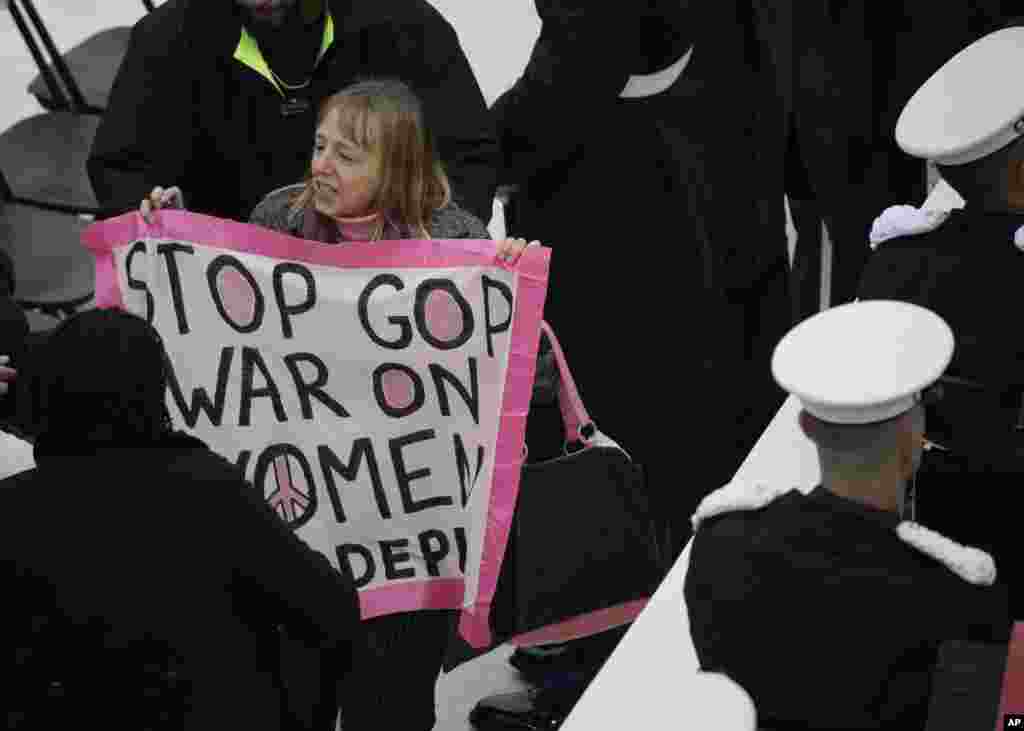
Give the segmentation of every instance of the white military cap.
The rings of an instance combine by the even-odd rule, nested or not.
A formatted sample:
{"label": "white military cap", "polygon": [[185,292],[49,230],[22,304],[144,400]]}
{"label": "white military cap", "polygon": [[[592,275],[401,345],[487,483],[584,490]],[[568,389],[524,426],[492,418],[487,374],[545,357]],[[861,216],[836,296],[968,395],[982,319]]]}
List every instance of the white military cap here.
{"label": "white military cap", "polygon": [[881,300],[872,300],[837,306],[813,316],[791,329],[778,344],[772,358],[773,375],[781,387],[799,398],[805,410],[823,421],[842,424],[869,424],[893,418],[911,409],[922,391],[939,379],[951,360],[954,347],[954,336],[946,322],[932,311],[910,303]]}
{"label": "white military cap", "polygon": [[1024,134],[1024,85],[1011,82],[1016,72],[1024,65],[1024,27],[1010,27],[987,35],[961,51],[930,77],[904,107],[896,127],[896,142],[906,153],[944,165],[961,165],[981,159],[1003,148]]}

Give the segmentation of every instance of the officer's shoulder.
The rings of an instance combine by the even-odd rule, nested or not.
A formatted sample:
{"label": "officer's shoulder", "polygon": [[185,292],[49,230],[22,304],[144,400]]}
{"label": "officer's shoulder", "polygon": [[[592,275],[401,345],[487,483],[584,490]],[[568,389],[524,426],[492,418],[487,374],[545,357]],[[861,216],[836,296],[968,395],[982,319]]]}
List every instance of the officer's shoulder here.
{"label": "officer's shoulder", "polygon": [[962,580],[972,585],[991,586],[998,576],[993,556],[978,548],[964,545],[912,521],[903,521],[897,527],[896,532],[902,542],[936,564],[943,566]]}
{"label": "officer's shoulder", "polygon": [[954,224],[960,220],[959,211],[941,210],[933,210],[905,205],[889,206],[877,216],[872,225],[869,236],[869,247],[876,252],[887,252],[895,249],[933,246],[949,238],[950,232],[957,228]]}
{"label": "officer's shoulder", "polygon": [[733,481],[709,494],[701,501],[691,519],[691,523],[695,532],[706,522],[719,522],[721,517],[729,515],[738,516],[760,511],[768,506],[788,503],[790,494],[799,494],[793,486],[763,482]]}

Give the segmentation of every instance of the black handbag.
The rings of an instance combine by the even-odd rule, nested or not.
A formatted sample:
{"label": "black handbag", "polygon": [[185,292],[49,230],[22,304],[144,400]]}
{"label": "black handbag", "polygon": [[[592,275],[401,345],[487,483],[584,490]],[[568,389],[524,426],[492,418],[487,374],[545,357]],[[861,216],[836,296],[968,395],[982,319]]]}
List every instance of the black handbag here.
{"label": "black handbag", "polygon": [[546,322],[540,327],[550,349],[538,367],[530,416],[533,420],[551,392],[557,401],[561,433],[555,437],[546,422],[541,432],[546,440],[561,439],[560,450],[540,444],[544,459],[531,463],[528,458],[522,469],[516,506],[489,616],[492,639],[488,647],[473,648],[457,633],[447,651],[444,667],[447,672],[506,643],[522,647],[563,642],[596,634],[630,623],[646,604],[668,569],[659,554],[656,527],[646,494],[643,471],[620,446],[597,430],[581,401],[559,343]]}
{"label": "black handbag", "polygon": [[632,621],[657,587],[666,569],[659,553],[656,526],[647,497],[643,471],[618,444],[598,430],[590,418],[579,395],[560,344],[547,323],[542,323],[542,334],[548,339],[559,377],[557,391],[565,438],[563,453],[551,459],[523,465],[513,521],[491,609],[491,629],[496,640],[522,646],[561,642],[602,632]]}

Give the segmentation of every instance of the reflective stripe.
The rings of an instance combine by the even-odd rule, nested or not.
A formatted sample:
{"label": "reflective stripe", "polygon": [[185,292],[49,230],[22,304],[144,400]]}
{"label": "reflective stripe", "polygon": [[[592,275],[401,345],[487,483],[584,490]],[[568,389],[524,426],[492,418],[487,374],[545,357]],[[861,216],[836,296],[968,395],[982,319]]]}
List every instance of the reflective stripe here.
{"label": "reflective stripe", "polygon": [[[242,27],[238,44],[233,55],[234,59],[254,70],[271,83],[282,96],[287,96],[274,78],[256,40]],[[321,47],[317,59],[317,65],[334,42],[334,26],[333,19],[329,11],[327,11]]]}
{"label": "reflective stripe", "polygon": [[692,44],[685,54],[673,64],[665,69],[646,75],[632,75],[620,94],[620,98],[642,98],[656,95],[670,88],[679,78],[690,61],[694,48]]}

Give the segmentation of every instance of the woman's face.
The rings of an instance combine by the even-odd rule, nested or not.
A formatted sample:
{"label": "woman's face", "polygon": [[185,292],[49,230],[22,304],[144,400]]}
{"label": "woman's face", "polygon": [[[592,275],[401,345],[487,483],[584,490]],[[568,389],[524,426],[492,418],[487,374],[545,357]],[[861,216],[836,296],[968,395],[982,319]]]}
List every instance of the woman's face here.
{"label": "woman's face", "polygon": [[380,158],[376,152],[363,149],[340,133],[339,112],[333,108],[316,129],[312,161],[314,200],[317,210],[331,218],[347,218],[363,216],[373,213],[372,204],[378,193],[380,182]]}

